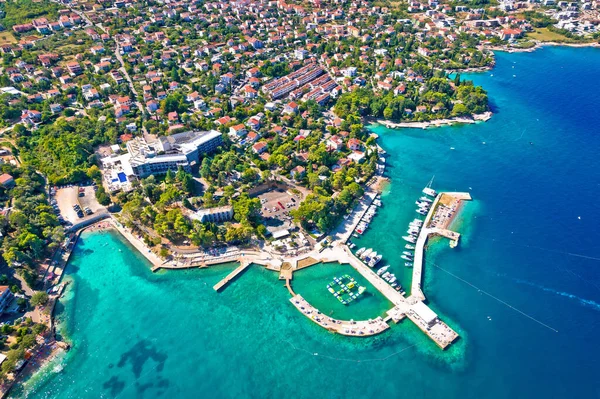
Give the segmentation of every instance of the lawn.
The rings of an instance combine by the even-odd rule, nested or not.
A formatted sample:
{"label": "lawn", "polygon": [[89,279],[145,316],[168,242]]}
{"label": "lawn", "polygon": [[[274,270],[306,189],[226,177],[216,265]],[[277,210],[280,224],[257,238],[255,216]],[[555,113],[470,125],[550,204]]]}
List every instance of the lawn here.
{"label": "lawn", "polygon": [[538,28],[533,32],[528,32],[527,37],[544,42],[550,42],[571,43],[578,43],[575,40],[568,38],[561,34],[548,30],[548,28]]}
{"label": "lawn", "polygon": [[17,41],[16,39],[11,32],[5,31],[4,32],[0,32],[0,46],[2,45],[16,43]]}

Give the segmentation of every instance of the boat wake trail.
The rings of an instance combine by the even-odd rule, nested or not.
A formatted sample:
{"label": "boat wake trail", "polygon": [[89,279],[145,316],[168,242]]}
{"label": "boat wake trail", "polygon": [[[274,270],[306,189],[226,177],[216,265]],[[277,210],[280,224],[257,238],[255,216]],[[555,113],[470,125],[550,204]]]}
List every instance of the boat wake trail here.
{"label": "boat wake trail", "polygon": [[528,285],[539,289],[546,292],[552,293],[556,295],[566,297],[575,300],[581,304],[582,306],[589,307],[597,311],[600,311],[600,303],[588,299],[582,298],[576,295],[569,293],[555,290],[532,282],[526,280],[518,279],[512,279],[518,283]]}
{"label": "boat wake trail", "polygon": [[287,343],[295,350],[301,351],[306,353],[312,356],[326,358],[331,360],[351,362],[358,363],[371,362],[380,361],[384,361],[401,353],[411,348],[416,346],[416,344],[411,345],[389,355],[382,358],[357,359],[341,358],[321,354],[317,352],[311,352],[305,349],[297,347],[291,342],[286,340],[281,341]]}
{"label": "boat wake trail", "polygon": [[546,328],[550,330],[558,333],[558,330],[538,320],[524,312],[518,309],[499,298],[498,298],[491,294],[479,288],[473,284],[458,276],[448,271],[436,264],[432,262],[426,264],[431,264],[440,270],[459,280],[477,290],[477,291],[486,295],[502,304],[519,313]]}

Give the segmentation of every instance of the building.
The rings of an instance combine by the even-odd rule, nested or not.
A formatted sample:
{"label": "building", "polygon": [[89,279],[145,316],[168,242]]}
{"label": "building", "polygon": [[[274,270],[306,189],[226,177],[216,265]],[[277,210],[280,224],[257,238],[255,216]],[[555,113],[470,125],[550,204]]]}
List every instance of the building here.
{"label": "building", "polygon": [[13,297],[12,293],[10,290],[9,286],[3,285],[4,286],[0,286],[0,314],[2,314],[6,309],[11,302],[11,301]]}
{"label": "building", "polygon": [[218,207],[205,209],[201,209],[191,216],[192,218],[205,222],[217,223],[229,221],[233,218],[233,206],[224,206]]}
{"label": "building", "polygon": [[0,185],[6,187],[10,187],[14,185],[15,184],[14,179],[10,174],[5,174],[7,173],[0,175]]}
{"label": "building", "polygon": [[412,306],[412,310],[429,328],[433,325],[438,321],[438,317],[436,313],[432,311],[429,307],[422,302],[418,302]]}
{"label": "building", "polygon": [[199,163],[201,155],[207,154],[216,150],[222,143],[222,137],[220,132],[212,130],[210,131],[190,131],[167,136],[160,137],[158,141],[150,145],[143,138],[139,137],[127,142],[127,149],[130,156],[129,162],[133,174],[138,177],[145,177],[154,174],[163,174],[170,170],[175,171],[181,168],[189,173],[193,165]]}

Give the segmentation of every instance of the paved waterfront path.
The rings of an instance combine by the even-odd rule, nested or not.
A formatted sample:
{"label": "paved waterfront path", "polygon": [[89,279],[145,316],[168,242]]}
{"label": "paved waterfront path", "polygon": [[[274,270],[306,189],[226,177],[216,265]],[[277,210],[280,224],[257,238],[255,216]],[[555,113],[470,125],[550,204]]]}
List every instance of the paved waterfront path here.
{"label": "paved waterfront path", "polygon": [[380,317],[373,319],[358,321],[348,321],[338,320],[325,315],[311,305],[300,295],[295,295],[289,300],[301,313],[314,322],[329,331],[348,336],[369,336],[378,334],[388,329],[389,325]]}

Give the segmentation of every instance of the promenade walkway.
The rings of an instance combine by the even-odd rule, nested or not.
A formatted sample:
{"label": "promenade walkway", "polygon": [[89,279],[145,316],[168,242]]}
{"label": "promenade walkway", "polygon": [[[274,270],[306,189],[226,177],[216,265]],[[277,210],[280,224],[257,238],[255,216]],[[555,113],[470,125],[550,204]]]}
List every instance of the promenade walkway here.
{"label": "promenade walkway", "polygon": [[377,192],[368,191],[360,201],[351,214],[340,223],[340,225],[330,234],[334,241],[340,242],[345,244],[349,239],[367,210],[377,195]]}
{"label": "promenade walkway", "polygon": [[301,313],[314,322],[324,328],[332,332],[348,336],[369,336],[378,334],[388,329],[389,325],[380,317],[374,319],[359,321],[350,321],[338,320],[325,315],[311,305],[300,295],[295,295],[289,300]]}

